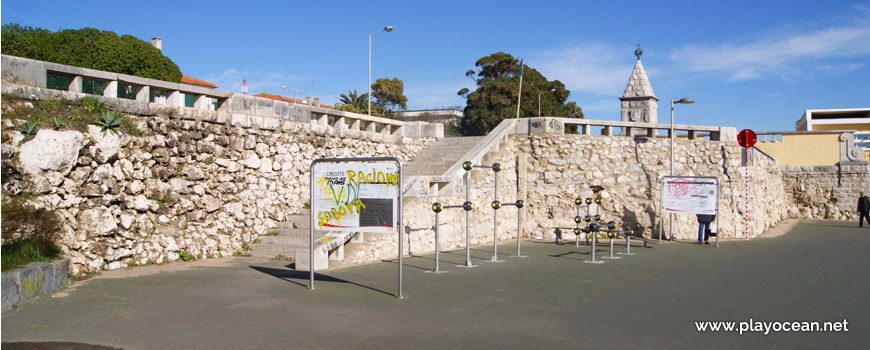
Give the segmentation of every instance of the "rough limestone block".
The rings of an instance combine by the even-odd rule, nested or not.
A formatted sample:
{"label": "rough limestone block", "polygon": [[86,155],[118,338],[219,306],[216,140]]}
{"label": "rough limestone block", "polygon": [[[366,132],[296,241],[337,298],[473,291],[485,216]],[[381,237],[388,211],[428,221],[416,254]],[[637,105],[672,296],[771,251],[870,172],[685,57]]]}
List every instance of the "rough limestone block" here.
{"label": "rough limestone block", "polygon": [[19,271],[15,270],[16,271],[4,272],[2,274],[2,312],[5,312],[19,305],[20,297]]}

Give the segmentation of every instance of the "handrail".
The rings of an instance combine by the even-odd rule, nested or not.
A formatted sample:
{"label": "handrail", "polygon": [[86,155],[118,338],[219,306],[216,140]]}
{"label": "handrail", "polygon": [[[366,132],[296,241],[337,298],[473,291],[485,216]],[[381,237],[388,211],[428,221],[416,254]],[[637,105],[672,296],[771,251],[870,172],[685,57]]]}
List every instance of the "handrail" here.
{"label": "handrail", "polygon": [[[517,124],[517,119],[504,119],[498,126],[488,133],[484,139],[467,152],[443,174],[452,178],[462,175],[465,171],[462,167],[462,162],[469,161],[478,164],[482,158],[511,134],[514,132]],[[456,188],[456,181],[452,181],[444,188],[445,193],[450,193]]]}

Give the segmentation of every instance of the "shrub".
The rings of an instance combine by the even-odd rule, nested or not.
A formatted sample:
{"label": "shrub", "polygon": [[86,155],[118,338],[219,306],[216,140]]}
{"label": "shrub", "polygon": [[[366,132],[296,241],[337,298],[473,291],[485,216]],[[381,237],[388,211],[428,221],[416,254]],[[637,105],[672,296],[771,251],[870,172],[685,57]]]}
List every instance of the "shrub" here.
{"label": "shrub", "polygon": [[110,31],[102,31],[94,28],[70,29],[53,32],[40,28],[23,27],[18,24],[7,24],[2,26],[2,50],[3,54],[93,69],[125,74],[177,83],[181,81],[182,75],[177,65],[149,43],[129,35],[120,36]]}
{"label": "shrub", "polygon": [[45,209],[36,209],[25,204],[25,196],[4,198],[2,205],[2,271],[6,271],[32,262],[49,261],[56,259],[63,253],[56,243],[57,236],[61,229],[61,224],[54,213]]}

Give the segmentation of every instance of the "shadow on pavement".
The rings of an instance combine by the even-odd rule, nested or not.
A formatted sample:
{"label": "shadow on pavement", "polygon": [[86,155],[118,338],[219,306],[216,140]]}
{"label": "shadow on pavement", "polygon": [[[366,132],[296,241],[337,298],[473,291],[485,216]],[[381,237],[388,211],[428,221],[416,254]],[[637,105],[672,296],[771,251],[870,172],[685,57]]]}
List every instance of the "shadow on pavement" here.
{"label": "shadow on pavement", "polygon": [[[299,281],[309,281],[310,277],[310,271],[302,271],[279,269],[267,267],[255,266],[250,266],[250,268],[255,270],[294,284],[307,288],[309,284]],[[392,296],[395,294],[381,290],[354,282],[341,279],[315,272],[314,277],[315,281],[326,282],[331,282],[346,283],[388,295]]]}

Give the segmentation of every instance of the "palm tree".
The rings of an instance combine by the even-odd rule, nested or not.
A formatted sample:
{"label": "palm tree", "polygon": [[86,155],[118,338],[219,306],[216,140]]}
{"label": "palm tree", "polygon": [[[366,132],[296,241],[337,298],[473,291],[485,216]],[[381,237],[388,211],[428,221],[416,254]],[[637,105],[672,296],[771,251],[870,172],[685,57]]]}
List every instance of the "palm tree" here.
{"label": "palm tree", "polygon": [[348,94],[341,94],[339,100],[344,106],[348,111],[360,113],[367,109],[368,93],[358,94],[355,88],[353,91],[348,91]]}

